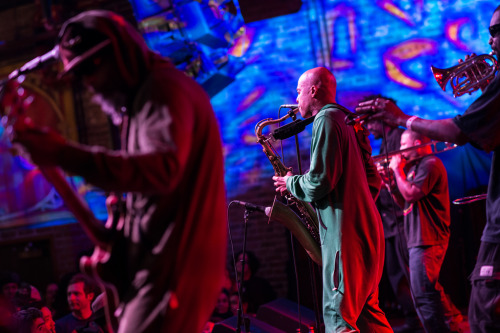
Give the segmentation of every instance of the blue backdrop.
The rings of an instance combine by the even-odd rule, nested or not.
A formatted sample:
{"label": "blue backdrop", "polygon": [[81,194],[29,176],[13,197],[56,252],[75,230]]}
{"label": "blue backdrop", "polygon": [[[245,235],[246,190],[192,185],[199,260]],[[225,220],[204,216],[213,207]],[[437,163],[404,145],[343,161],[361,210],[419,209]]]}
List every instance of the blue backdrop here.
{"label": "blue backdrop", "polygon": [[[333,71],[338,81],[337,101],[352,110],[363,97],[373,94],[381,94],[396,99],[399,106],[407,113],[430,119],[448,118],[464,112],[467,107],[481,92],[454,99],[449,86],[445,92],[441,90],[430,70],[431,65],[442,68],[453,66],[464,56],[473,52],[479,54],[490,52],[488,27],[491,16],[498,3],[494,1],[384,1],[304,1],[301,10],[296,13],[244,25],[245,32],[237,41],[232,53],[242,58],[246,66],[237,74],[235,81],[211,99],[220,122],[226,154],[226,180],[229,196],[235,196],[262,182],[269,184],[273,170],[255,140],[254,127],[257,121],[267,117],[276,118],[279,106],[284,103],[294,103],[296,83],[301,73],[314,66],[325,66]],[[439,155],[445,163],[450,177],[450,195],[452,199],[463,196],[469,190],[487,184],[490,160],[490,156],[468,145]],[[286,156],[294,160],[294,147],[292,140],[284,143]],[[308,154],[309,132],[301,135],[301,146]],[[380,142],[372,141],[374,152],[378,152]]]}

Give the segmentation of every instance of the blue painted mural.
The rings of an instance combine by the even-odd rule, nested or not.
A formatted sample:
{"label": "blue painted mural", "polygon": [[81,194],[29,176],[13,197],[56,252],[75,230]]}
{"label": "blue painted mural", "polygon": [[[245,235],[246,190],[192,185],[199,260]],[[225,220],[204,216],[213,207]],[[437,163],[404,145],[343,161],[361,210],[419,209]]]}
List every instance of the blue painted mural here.
{"label": "blue painted mural", "polygon": [[[491,15],[498,4],[493,1],[304,1],[302,8],[298,13],[250,23],[245,26],[246,48],[241,54],[246,64],[232,84],[211,99],[220,121],[226,149],[226,179],[229,196],[235,196],[246,191],[246,187],[269,181],[273,170],[255,142],[253,127],[258,120],[269,117],[276,118],[279,104],[294,102],[296,82],[302,72],[314,66],[325,66],[333,71],[338,81],[338,102],[352,110],[363,97],[373,94],[381,94],[396,99],[399,106],[408,113],[431,119],[449,118],[461,113],[481,92],[455,99],[450,90],[442,91],[430,71],[431,65],[442,68],[453,66],[468,53],[490,53],[488,28]],[[490,156],[468,145],[440,155],[450,172],[450,191],[452,198],[462,196],[469,190],[487,183]],[[286,154],[294,161],[294,147],[292,141],[284,143]],[[308,148],[308,132],[301,135],[301,147]],[[372,141],[374,152],[378,152],[380,142]]]}

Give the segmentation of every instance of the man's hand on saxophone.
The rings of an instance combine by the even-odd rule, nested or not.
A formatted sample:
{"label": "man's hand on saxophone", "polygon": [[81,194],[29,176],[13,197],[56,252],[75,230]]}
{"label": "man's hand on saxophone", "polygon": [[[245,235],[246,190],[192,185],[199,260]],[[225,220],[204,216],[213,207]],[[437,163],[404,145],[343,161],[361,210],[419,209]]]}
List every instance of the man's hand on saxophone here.
{"label": "man's hand on saxophone", "polygon": [[286,176],[282,177],[278,176],[274,176],[271,178],[275,181],[274,184],[276,188],[276,192],[280,192],[281,195],[284,196],[289,193],[288,192],[286,186],[286,182],[288,178],[288,177],[293,176],[292,172],[287,172]]}

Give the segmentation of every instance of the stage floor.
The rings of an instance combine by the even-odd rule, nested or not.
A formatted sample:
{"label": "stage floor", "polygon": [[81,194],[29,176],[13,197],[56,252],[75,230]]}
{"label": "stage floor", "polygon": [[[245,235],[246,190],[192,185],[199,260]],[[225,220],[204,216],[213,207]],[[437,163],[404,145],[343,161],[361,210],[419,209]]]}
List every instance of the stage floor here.
{"label": "stage floor", "polygon": [[[468,318],[466,314],[465,315],[463,310],[462,309],[463,320],[459,325],[460,332],[463,333],[471,333],[468,321]],[[403,318],[399,318],[395,317],[397,318],[388,318],[389,322],[394,330],[394,332],[398,332],[398,328],[403,326],[404,324],[404,320]],[[426,332],[422,329],[417,331],[413,331],[410,333],[424,333]]]}

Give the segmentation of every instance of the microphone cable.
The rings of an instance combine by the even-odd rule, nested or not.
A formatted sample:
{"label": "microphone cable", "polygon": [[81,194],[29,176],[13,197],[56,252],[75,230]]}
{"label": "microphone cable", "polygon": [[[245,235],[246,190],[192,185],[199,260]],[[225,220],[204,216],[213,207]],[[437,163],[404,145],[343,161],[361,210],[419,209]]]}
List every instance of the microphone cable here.
{"label": "microphone cable", "polygon": [[[295,278],[295,284],[297,296],[297,302],[298,306],[297,309],[298,313],[299,331],[302,325],[300,305],[301,304],[300,299],[300,293],[299,280],[297,263],[296,252],[294,242],[294,238],[292,233],[289,229],[288,232],[290,237],[290,241],[292,256],[294,270]],[[282,162],[284,166],[284,157],[283,140],[280,140],[280,147]],[[280,112],[282,107],[280,107],[278,111],[278,119],[282,118]],[[278,199],[276,194],[275,194],[274,200]],[[288,201],[285,196],[285,200],[287,201],[287,207],[288,205]],[[280,123],[277,128],[281,127]],[[300,162],[299,164],[299,170],[300,168]]]}
{"label": "microphone cable", "polygon": [[[297,304],[298,326],[299,324],[298,332],[300,332],[302,327],[301,310],[301,304],[300,289],[298,269],[296,252],[294,238],[293,233],[289,230],[291,248],[294,271],[295,277],[295,281],[297,297]],[[309,269],[309,274],[311,281],[311,287],[313,294],[314,292],[313,298],[314,310],[316,317],[316,322],[318,331],[320,329],[319,324],[319,307],[317,299],[316,275],[314,271],[316,268],[308,255],[307,258]],[[299,148],[298,138],[297,134],[294,134],[297,154],[297,162],[299,171],[299,175],[302,175],[302,171],[301,158]],[[280,146],[282,161],[284,166],[284,158],[283,140],[280,140]],[[281,108],[278,111],[278,119],[281,118],[280,112]],[[311,121],[309,120],[305,125],[309,124]],[[295,116],[290,117],[294,120]],[[315,117],[310,117],[314,120]],[[277,196],[275,194],[275,201]],[[288,205],[288,199],[287,202]]]}
{"label": "microphone cable", "polygon": [[[403,222],[403,230],[398,218],[395,200],[392,195],[392,190],[387,190],[391,198],[391,206],[393,215],[395,219],[397,232],[397,242],[396,246],[398,246],[400,252],[405,262],[405,267],[403,273],[411,290],[409,271],[409,259],[408,250],[405,243],[403,243],[403,239],[402,237],[406,238],[404,231],[404,219]],[[395,178],[391,173],[389,167],[389,154],[387,142],[387,138],[385,129],[386,124],[382,120],[382,126],[383,140],[385,151],[385,157],[388,163],[384,167],[388,175],[389,183],[389,188],[393,180],[394,180],[397,188],[397,182]]]}
{"label": "microphone cable", "polygon": [[[238,295],[239,301],[238,309],[241,309],[241,316],[243,323],[245,322],[245,314],[243,310],[242,287],[240,284],[240,280],[238,278],[238,274],[236,266],[236,260],[235,253],[234,244],[231,231],[229,216],[229,209],[234,202],[235,201],[231,201],[228,206],[226,213],[227,218],[228,234],[230,244],[231,248],[231,254],[234,270],[235,278],[235,282]],[[243,326],[245,328],[245,332],[246,332],[246,328],[244,324]],[[229,301],[230,307],[231,305]]]}

